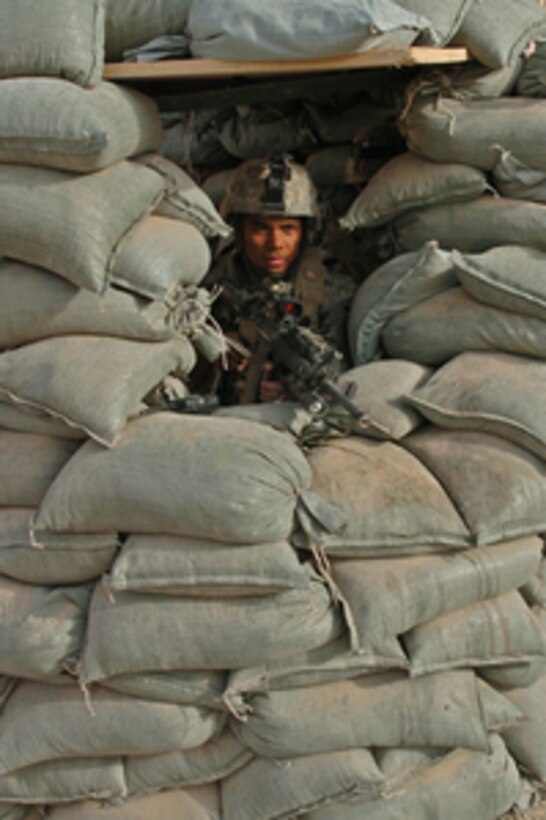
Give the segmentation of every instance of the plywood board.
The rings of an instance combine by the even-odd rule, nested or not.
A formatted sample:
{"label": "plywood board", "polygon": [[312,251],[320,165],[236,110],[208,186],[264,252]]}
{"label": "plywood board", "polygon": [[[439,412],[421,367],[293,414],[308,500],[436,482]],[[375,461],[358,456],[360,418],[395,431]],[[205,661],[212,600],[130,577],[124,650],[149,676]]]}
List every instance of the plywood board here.
{"label": "plywood board", "polygon": [[374,49],[362,53],[336,58],[294,61],[226,61],[194,58],[181,60],[166,60],[154,62],[131,62],[106,64],[104,71],[104,79],[111,80],[219,79],[224,78],[303,74],[307,74],[336,71],[348,71],[367,68],[414,66],[461,63],[469,60],[469,54],[465,48],[456,47],[450,48],[410,47],[398,49]]}

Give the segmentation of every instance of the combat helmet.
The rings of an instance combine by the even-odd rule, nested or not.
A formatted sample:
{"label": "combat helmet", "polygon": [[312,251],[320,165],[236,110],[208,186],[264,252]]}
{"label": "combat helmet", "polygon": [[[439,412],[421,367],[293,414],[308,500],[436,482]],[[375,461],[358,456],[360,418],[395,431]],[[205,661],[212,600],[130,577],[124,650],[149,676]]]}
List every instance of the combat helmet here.
{"label": "combat helmet", "polygon": [[316,192],[312,180],[303,166],[295,163],[289,155],[285,154],[267,159],[252,159],[242,163],[232,177],[221,207],[222,216],[227,220],[233,215],[283,216],[316,219],[319,215]]}

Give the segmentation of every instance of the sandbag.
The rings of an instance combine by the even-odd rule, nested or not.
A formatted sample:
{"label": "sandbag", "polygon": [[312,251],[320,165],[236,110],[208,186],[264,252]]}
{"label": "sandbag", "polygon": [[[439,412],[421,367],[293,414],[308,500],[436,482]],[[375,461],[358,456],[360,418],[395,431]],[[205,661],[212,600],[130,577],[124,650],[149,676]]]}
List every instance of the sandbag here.
{"label": "sandbag", "polygon": [[147,700],[202,706],[219,709],[224,709],[223,694],[226,683],[226,673],[218,670],[199,671],[189,670],[171,670],[166,672],[156,671],[141,672],[114,676],[109,678],[103,682],[104,687],[130,696]]}
{"label": "sandbag", "polygon": [[30,584],[52,585],[76,584],[91,580],[100,576],[110,568],[118,550],[118,539],[116,534],[89,536],[74,534],[68,538],[66,545],[59,545],[55,548],[39,549],[32,545],[30,535],[30,523],[35,510],[23,507],[0,508],[0,573],[15,580]]}
{"label": "sandbag", "polygon": [[390,318],[435,294],[454,286],[456,281],[449,255],[439,250],[436,242],[428,242],[415,253],[400,255],[383,264],[370,275],[359,288],[352,300],[348,323],[348,338],[352,356],[355,364],[363,364],[375,358],[378,354],[380,333],[382,328]]}
{"label": "sandbag", "polygon": [[480,677],[494,687],[502,690],[518,688],[527,688],[537,682],[546,672],[546,659],[542,657],[531,661],[527,661],[506,665],[481,667],[478,671]]}
{"label": "sandbag", "polygon": [[329,2],[301,0],[297,3],[281,0],[274,9],[266,3],[240,0],[220,9],[212,0],[201,0],[190,5],[187,27],[193,56],[229,60],[293,60],[327,58],[384,46],[408,46],[416,37],[420,29],[426,28],[426,19],[403,10],[389,0],[378,3],[373,0],[357,3],[352,0],[343,0],[333,13]]}
{"label": "sandbag", "polygon": [[[505,353],[472,351],[460,354],[435,372],[426,383],[406,396],[406,401],[413,405],[431,422],[441,427],[482,431],[493,434],[519,445],[542,458],[546,459],[546,424],[543,420],[541,411],[546,402],[546,362]],[[510,390],[505,389],[509,383]]]}
{"label": "sandbag", "polygon": [[546,171],[530,167],[508,151],[499,148],[498,152],[499,156],[498,161],[492,171],[492,179],[495,187],[505,198],[520,199],[541,203],[546,202]]}
{"label": "sandbag", "polygon": [[316,187],[347,185],[360,185],[368,181],[383,163],[382,160],[367,158],[359,145],[349,143],[318,149],[308,156],[304,166]]}
{"label": "sandbag", "polygon": [[85,432],[71,427],[59,419],[55,419],[46,413],[26,407],[17,407],[0,401],[0,428],[21,433],[36,433],[47,436],[80,440],[87,438]]}
{"label": "sandbag", "polygon": [[517,6],[510,0],[481,0],[477,3],[473,3],[465,16],[459,29],[452,39],[452,45],[464,45],[477,60],[487,66],[494,68],[509,64],[519,57],[531,40],[539,38],[546,29],[546,10],[532,0],[518,0]]}
{"label": "sandbag", "polygon": [[112,592],[129,591],[179,595],[225,597],[271,594],[290,589],[306,589],[309,585],[309,576],[300,562],[295,551],[288,542],[247,545],[228,545],[213,541],[157,535],[131,535],[124,544],[105,581]]}
{"label": "sandbag", "polygon": [[11,348],[42,339],[70,334],[102,335],[153,341],[165,340],[175,335],[171,311],[161,302],[150,302],[111,287],[102,295],[75,286],[69,282],[42,269],[5,259],[0,262],[0,347]]}
{"label": "sandbag", "polygon": [[[483,711],[482,692],[473,673],[465,670],[433,674],[413,679],[402,673],[386,673],[319,686],[257,694],[251,700],[252,711],[245,722],[232,721],[231,727],[236,736],[262,757],[272,758],[302,756],[364,747],[407,746],[463,747],[483,751],[488,750],[487,719]],[[496,695],[505,705],[507,721],[520,714],[506,699]]]}
{"label": "sandbag", "polygon": [[[342,106],[335,106],[311,102],[307,103],[306,109],[312,128],[321,143],[338,145],[344,143],[350,143],[365,147],[381,141],[379,135],[383,136],[383,142],[387,141],[385,138],[386,132],[390,132],[390,138],[395,140],[398,146],[400,138],[395,126],[396,114],[392,101],[386,102],[381,101],[376,102],[364,97]],[[370,93],[372,89],[366,89]]]}
{"label": "sandbag", "polygon": [[55,477],[80,446],[80,442],[60,439],[37,434],[17,433],[0,429],[0,507],[34,507],[38,506]]}
{"label": "sandbag", "polygon": [[546,76],[544,70],[544,66],[546,54],[546,48],[543,37],[535,45],[535,49],[524,62],[517,84],[517,94],[526,97],[542,97],[546,96]]}
{"label": "sandbag", "polygon": [[111,282],[140,296],[170,303],[180,285],[198,284],[203,280],[210,266],[211,254],[209,246],[200,231],[191,224],[186,224],[174,219],[158,216],[150,216],[141,221],[121,248],[113,266]]}
{"label": "sandbag", "polygon": [[163,197],[156,206],[155,213],[160,216],[168,217],[189,223],[199,230],[205,238],[211,239],[217,237],[229,237],[233,230],[222,218],[208,196],[184,170],[165,156],[157,154],[147,154],[140,158],[140,162],[157,173],[162,178],[165,189]]}
{"label": "sandbag", "polygon": [[491,171],[499,160],[499,149],[510,152],[527,165],[533,168],[546,170],[545,160],[540,148],[542,132],[546,115],[546,106],[543,100],[515,97],[504,97],[496,99],[460,100],[442,98],[441,105],[427,99],[420,99],[412,106],[402,122],[402,128],[410,150],[421,156],[439,163],[460,163]]}
{"label": "sandbag", "polygon": [[[297,496],[310,483],[310,469],[306,459],[289,437],[260,425],[233,419],[195,417],[159,412],[129,422],[115,449],[106,450],[94,442],[84,443],[81,455],[47,496],[47,502],[39,510],[35,524],[36,530],[79,532],[115,531],[182,535],[245,544],[283,540],[291,533]],[[211,476],[209,467],[213,460],[217,467]]]}
{"label": "sandbag", "polygon": [[196,670],[223,670],[255,666],[326,644],[343,632],[343,620],[328,591],[319,579],[315,577],[307,590],[292,590],[271,596],[234,599],[163,596],[155,596],[150,608],[150,596],[131,593],[117,593],[113,601],[101,584],[96,587],[90,606],[86,645],[82,661],[82,679],[87,683],[104,680],[114,676],[145,671]]}
{"label": "sandbag", "polygon": [[299,107],[293,112],[257,107],[246,107],[234,108],[234,113],[220,128],[219,137],[221,144],[232,156],[242,160],[262,157],[277,153],[293,152],[313,145],[315,138],[309,126],[304,109]]}
{"label": "sandbag", "polygon": [[105,42],[106,60],[111,61],[118,61],[122,59],[124,51],[144,44],[160,35],[173,34],[181,34],[185,27],[190,0],[140,0],[108,0],[106,4],[105,19]]}
{"label": "sandbag", "polygon": [[392,359],[383,361],[377,361],[345,371],[337,382],[342,391],[351,384],[351,400],[363,414],[357,431],[370,438],[399,440],[421,424],[419,414],[414,412],[401,398],[406,394],[426,381],[431,372],[427,368],[409,361]]}
{"label": "sandbag", "polygon": [[530,687],[508,691],[503,694],[525,715],[526,720],[519,725],[506,729],[503,734],[509,750],[519,764],[540,781],[546,782],[546,750],[544,740],[546,732],[544,706],[544,701],[546,694],[546,674],[543,674],[539,680]]}
{"label": "sandbag", "polygon": [[25,584],[0,576],[0,674],[39,680],[56,680],[80,657],[87,611],[91,591],[86,585],[51,588],[43,586]]}
{"label": "sandbag", "polygon": [[433,237],[442,249],[449,250],[457,249],[465,253],[480,253],[500,245],[517,244],[546,250],[546,205],[497,197],[485,196],[467,203],[451,203],[409,212],[396,220],[393,224],[396,245],[400,253],[416,250]]}
{"label": "sandbag", "polygon": [[184,751],[176,751],[155,756],[140,755],[127,758],[125,764],[125,771],[128,791],[130,795],[143,795],[165,789],[183,788],[217,781],[227,777],[243,767],[253,758],[252,751],[245,747],[226,729],[217,737],[197,748]]}
{"label": "sandbag", "polygon": [[506,440],[486,433],[471,431],[447,430],[433,427],[416,431],[403,440],[403,445],[416,455],[439,480],[468,526],[477,545],[482,546],[504,540],[542,532],[545,527],[546,484],[542,459]]}
{"label": "sandbag", "polygon": [[477,299],[491,305],[539,319],[546,320],[546,278],[543,273],[546,254],[531,247],[515,246],[495,247],[480,255],[466,255],[453,251],[451,258],[458,278],[465,289]]}
{"label": "sandbag", "polygon": [[440,4],[432,0],[397,0],[397,4],[408,11],[426,17],[430,22],[430,27],[422,33],[418,41],[420,45],[444,46],[448,44],[459,28],[472,5],[472,0],[453,0]]}
{"label": "sandbag", "polygon": [[327,442],[311,451],[309,460],[313,474],[311,489],[320,497],[338,506],[347,518],[347,525],[337,534],[322,533],[319,541],[321,548],[334,557],[390,556],[412,552],[463,548],[468,545],[468,532],[444,490],[427,469],[396,444],[389,442],[377,442],[355,437]]}
{"label": "sandbag", "polygon": [[84,820],[151,820],[172,820],[176,817],[182,817],[186,820],[220,820],[221,814],[219,789],[216,783],[204,786],[185,789],[176,789],[159,794],[133,800],[124,805],[106,808],[99,803],[88,801],[65,806],[55,807],[50,814],[51,820]]}
{"label": "sandbag", "polygon": [[118,438],[130,415],[134,413],[140,401],[170,373],[174,371],[187,374],[195,364],[196,354],[188,339],[180,338],[162,342],[144,342],[104,336],[67,335],[43,340],[0,354],[0,396],[2,400],[44,411],[80,429],[105,446],[112,446]]}
{"label": "sandbag", "polygon": [[406,152],[398,155],[389,161],[376,172],[359,194],[344,217],[340,221],[341,227],[351,230],[358,228],[371,228],[386,224],[405,212],[413,209],[439,205],[448,202],[462,202],[477,198],[487,190],[488,184],[485,174],[477,168],[457,163],[433,163],[410,152]]}
{"label": "sandbag", "polygon": [[417,626],[403,636],[404,646],[410,658],[410,674],[415,676],[446,669],[465,667],[478,668],[482,666],[511,664],[536,660],[546,661],[546,631],[541,630],[540,622],[517,591],[513,591],[475,603]]}
{"label": "sandbag", "polygon": [[82,86],[91,86],[99,83],[102,75],[104,59],[104,38],[105,0],[92,0],[83,4],[78,0],[46,0],[37,7],[34,0],[5,0],[0,11],[0,77],[29,76],[48,76],[63,77]]}
{"label": "sandbag", "polygon": [[98,800],[120,800],[125,797],[126,789],[124,763],[121,757],[108,759],[91,758],[87,759],[56,760],[29,766],[11,773],[0,775],[0,799],[25,804],[38,804],[46,803],[59,804],[85,799],[92,795]]}
{"label": "sandbag", "polygon": [[35,764],[56,760],[96,757],[116,757],[137,754],[151,754],[197,747],[209,740],[223,725],[224,717],[220,712],[192,707],[156,703],[131,698],[98,688],[93,689],[90,707],[77,685],[63,686],[44,683],[24,682],[13,693],[0,717],[0,773],[5,774]]}
{"label": "sandbag", "polygon": [[0,712],[5,705],[5,704],[15,688],[18,682],[15,678],[0,675]]}
{"label": "sandbag", "polygon": [[416,820],[452,820],[456,817],[488,819],[502,817],[519,798],[521,787],[521,780],[516,766],[499,737],[494,735],[491,739],[491,753],[462,749],[456,749],[408,782],[402,791],[386,799],[351,804],[347,802],[322,809],[305,816],[307,820],[360,820],[364,817],[368,820],[400,820],[401,816]]}
{"label": "sandbag", "polygon": [[353,651],[348,631],[335,640],[323,646],[287,657],[269,661],[261,667],[240,669],[230,673],[223,697],[224,702],[228,704],[230,711],[243,717],[249,709],[246,703],[249,695],[258,692],[312,686],[353,678],[383,670],[404,669],[408,668],[408,660],[396,638],[389,638],[376,646],[369,644],[360,646],[357,654]]}
{"label": "sandbag", "polygon": [[146,151],[158,150],[162,140],[162,129],[158,109],[153,99],[131,88],[107,82],[101,83],[93,89],[85,90],[65,80],[42,78],[18,78],[0,80],[0,105],[4,111],[0,129],[0,161],[5,162],[42,166],[80,172],[94,171]]}
{"label": "sandbag", "polygon": [[332,574],[351,613],[350,617],[359,646],[369,642],[377,644],[389,637],[402,634],[417,625],[484,599],[499,595],[523,584],[536,573],[541,557],[541,542],[539,538],[530,537],[446,556],[417,556],[392,560],[336,560],[332,565]]}
{"label": "sandbag", "polygon": [[223,809],[225,820],[254,820],[258,817],[268,820],[281,817],[290,817],[345,797],[364,798],[375,796],[380,792],[384,779],[370,751],[366,749],[356,749],[348,751],[340,751],[322,755],[312,755],[287,761],[280,761],[257,758],[242,769],[224,780],[221,787]]}
{"label": "sandbag", "polygon": [[501,352],[542,359],[546,358],[546,321],[522,315],[513,311],[496,308],[474,298],[461,287],[443,292],[395,316],[386,324],[381,333],[381,343],[388,355],[394,357],[403,357],[425,365],[440,365],[467,351]]}
{"label": "sandbag", "polygon": [[160,176],[139,164],[123,160],[108,168],[86,175],[21,165],[0,164],[0,253],[26,263],[42,267],[67,279],[77,286],[102,293],[108,284],[111,265],[120,242],[137,223],[150,212],[164,193],[164,185]]}
{"label": "sandbag", "polygon": [[544,557],[540,565],[536,576],[523,586],[521,591],[524,597],[531,606],[540,606],[546,608],[546,557]]}

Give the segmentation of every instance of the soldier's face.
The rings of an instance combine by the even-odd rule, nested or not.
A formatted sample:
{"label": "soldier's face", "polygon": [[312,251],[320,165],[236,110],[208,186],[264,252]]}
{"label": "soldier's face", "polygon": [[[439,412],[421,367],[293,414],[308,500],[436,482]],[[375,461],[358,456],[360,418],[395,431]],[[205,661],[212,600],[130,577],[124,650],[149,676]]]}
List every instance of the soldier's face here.
{"label": "soldier's face", "polygon": [[301,219],[284,217],[268,217],[250,215],[243,217],[243,246],[245,254],[249,261],[260,270],[274,277],[282,278],[298,255],[301,248],[303,233],[303,224]]}

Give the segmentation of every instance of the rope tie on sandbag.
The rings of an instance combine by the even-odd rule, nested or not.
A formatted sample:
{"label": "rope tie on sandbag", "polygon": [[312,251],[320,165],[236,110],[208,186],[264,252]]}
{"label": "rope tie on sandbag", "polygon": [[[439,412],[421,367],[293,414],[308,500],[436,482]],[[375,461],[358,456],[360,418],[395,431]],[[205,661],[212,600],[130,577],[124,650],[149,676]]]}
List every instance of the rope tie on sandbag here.
{"label": "rope tie on sandbag", "polygon": [[219,323],[211,312],[212,305],[220,295],[221,288],[217,287],[211,291],[195,286],[180,285],[168,296],[167,305],[171,311],[173,326],[176,331],[189,339],[206,359],[211,362],[221,358],[223,367],[227,368],[227,352],[229,343]]}

